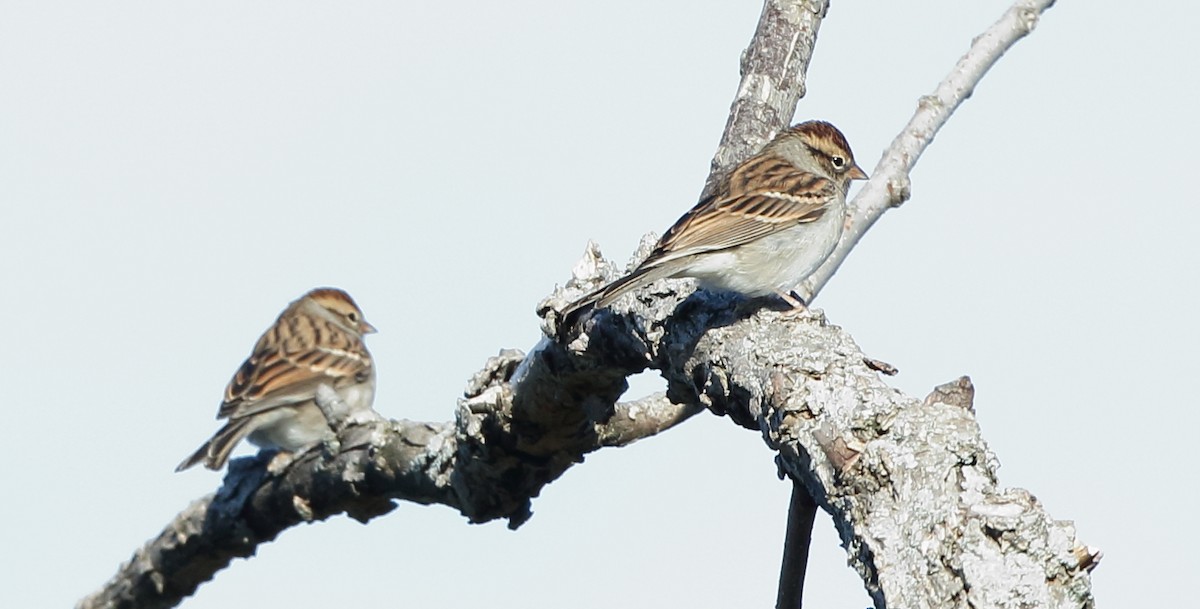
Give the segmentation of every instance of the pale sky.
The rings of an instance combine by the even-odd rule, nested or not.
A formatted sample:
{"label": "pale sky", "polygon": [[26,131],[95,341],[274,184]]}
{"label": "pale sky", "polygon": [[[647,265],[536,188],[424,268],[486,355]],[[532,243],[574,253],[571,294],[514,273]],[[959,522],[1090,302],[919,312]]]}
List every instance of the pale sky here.
{"label": "pale sky", "polygon": [[[590,238],[623,264],[645,232],[663,230],[696,201],[738,82],[738,60],[759,16],[759,1],[459,2],[76,2],[0,0],[0,266],[8,331],[0,359],[9,433],[0,447],[7,495],[0,505],[0,607],[65,607],[96,588],[189,502],[217,488],[222,477],[200,468],[176,475],[173,467],[218,428],[214,418],[224,385],[279,310],[310,287],[334,284],[353,294],[379,332],[368,339],[380,373],[376,410],[396,419],[449,420],[466,381],[500,348],[530,348],[539,339],[535,303],[564,280]],[[1184,191],[1200,134],[1195,111],[1200,48],[1193,31],[1200,9],[1179,0],[1138,7],[1113,0],[1063,0],[995,67],[935,141],[913,174],[913,199],[875,226],[815,303],[870,354],[901,369],[892,384],[918,397],[964,373],[973,377],[982,432],[1001,462],[1001,485],[1026,488],[1106,555],[1092,579],[1102,607],[1186,607],[1200,533],[1184,515],[1196,506],[1190,437],[1200,425],[1189,387],[1197,372],[1197,206]],[[181,606],[193,609],[252,606],[325,607],[339,605],[535,608],[772,607],[788,496],[760,436],[707,413],[660,437],[591,455],[534,499],[532,520],[514,533],[501,521],[474,527],[449,508],[406,505],[364,527],[344,517],[289,530],[248,561],[237,561]],[[822,28],[797,120],[820,117],[839,125],[867,170],[969,43],[1009,5],[1006,0],[928,0],[920,2],[835,2]],[[861,608],[871,604],[824,514],[818,517],[807,595],[814,607]],[[662,388],[659,378],[637,380],[630,398]]]}

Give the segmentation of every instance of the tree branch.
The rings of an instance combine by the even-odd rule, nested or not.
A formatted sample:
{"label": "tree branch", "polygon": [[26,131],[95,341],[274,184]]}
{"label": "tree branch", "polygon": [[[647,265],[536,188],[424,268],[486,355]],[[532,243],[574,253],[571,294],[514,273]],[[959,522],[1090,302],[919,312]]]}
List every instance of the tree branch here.
{"label": "tree branch", "polygon": [[723,174],[759,149],[779,131],[791,123],[799,99],[806,93],[806,73],[812,54],[820,24],[829,9],[829,0],[766,0],[754,36],[742,56],[740,82],[721,141],[711,163],[711,170],[704,189],[706,195]]}
{"label": "tree branch", "polygon": [[[220,491],[191,505],[134,556],[104,588],[80,602],[79,607],[171,607],[236,557],[249,555],[288,527],[344,512],[364,522],[393,508],[395,499],[452,506],[474,523],[505,518],[514,529],[531,516],[531,498],[589,452],[604,446],[621,446],[672,427],[704,408],[760,433],[778,456],[779,466],[832,515],[853,564],[878,607],[1092,606],[1088,573],[1099,553],[1077,542],[1071,523],[1053,521],[1027,491],[999,489],[995,475],[996,461],[981,438],[964,383],[951,384],[921,402],[885,385],[850,337],[815,310],[790,318],[734,296],[691,292],[689,282],[665,280],[592,316],[578,339],[566,347],[544,338],[530,354],[504,350],[470,381],[452,422],[354,421],[339,434],[340,451],[318,450],[298,457],[280,472],[269,471],[267,456],[234,461]],[[768,0],[762,23],[787,24],[793,33],[760,25],[756,38],[775,35],[786,52],[748,50],[743,63],[743,82],[713,168],[718,173],[746,156],[789,120],[804,85],[799,78],[827,3]],[[900,144],[927,132],[911,125],[893,146],[903,171],[890,169],[891,150],[858,200],[851,223],[862,223],[858,235],[840,246],[829,275],[870,224],[872,194],[882,188],[892,206],[908,196],[907,173],[928,140],[913,150]],[[575,278],[540,305],[543,311],[580,295],[581,287],[616,275],[592,246],[575,270]],[[668,382],[668,393],[624,405],[616,402],[627,386],[625,378],[649,368],[659,370]],[[1018,11],[1027,31],[1048,2],[1020,2]],[[776,75],[754,63],[769,57],[787,67]],[[939,127],[953,106],[935,109]]]}
{"label": "tree branch", "polygon": [[[1019,489],[999,489],[995,474],[997,463],[981,437],[972,408],[970,383],[965,379],[943,386],[922,402],[887,386],[847,333],[827,323],[819,310],[799,319],[761,308],[763,303],[691,290],[689,281],[663,280],[585,321],[583,335],[564,349],[583,361],[649,361],[669,382],[668,396],[677,403],[696,402],[762,434],[768,445],[778,451],[779,466],[831,515],[855,566],[878,607],[962,607],[995,606],[1092,607],[1088,574],[1095,553],[1076,541],[1071,523],[1053,521],[1030,494]],[[546,352],[565,348],[547,342]],[[623,351],[641,343],[636,354]]]}
{"label": "tree branch", "polygon": [[[746,157],[789,121],[804,90],[803,79],[819,24],[828,6],[827,0],[767,0],[754,36],[742,60],[743,79],[721,143],[712,163],[714,176]],[[254,545],[269,540],[294,522],[282,521],[249,541],[247,547],[237,543],[220,547],[218,559],[207,561],[199,571],[189,565],[199,558],[185,549],[171,555],[163,543],[189,533],[219,539],[225,537],[224,530],[188,528],[198,518],[206,520],[211,497],[197,501],[174,520],[159,537],[147,543],[102,589],[80,602],[79,607],[172,606],[236,557],[252,555]],[[703,410],[699,405],[672,405],[667,399],[654,397],[605,412],[604,400],[587,403],[612,417],[589,425],[596,444],[566,458],[568,464],[577,461],[584,452],[603,446],[621,446],[664,430]],[[517,527],[528,515],[528,496],[521,499],[494,500],[495,510],[468,507],[462,512],[476,522],[509,510],[510,524]],[[482,390],[503,365],[512,365],[516,352],[504,352],[475,377],[469,389]],[[313,513],[312,517],[322,519],[339,511],[351,511],[356,492],[348,488],[342,495],[328,498],[327,509]],[[596,393],[613,398],[625,390],[624,375],[609,376]],[[424,493],[407,494],[406,490],[384,483],[385,497],[415,500]],[[443,438],[448,432],[448,425],[416,424],[416,428],[430,430],[432,437]],[[224,487],[247,486],[231,470]],[[583,263],[606,264],[593,249],[593,253]],[[479,434],[482,423],[469,416],[466,423],[479,425],[468,430]],[[459,507],[452,497],[443,493],[440,502]],[[224,522],[224,529],[242,529],[241,522]],[[475,401],[501,399],[493,395],[474,395]],[[398,422],[393,434],[405,435],[405,428]],[[450,456],[442,455],[430,461],[443,464]],[[595,269],[582,269],[577,272],[590,276]],[[351,478],[366,476],[364,472],[353,471]],[[346,467],[349,463],[338,463],[329,467]],[[230,506],[221,513],[237,513]],[[312,460],[297,465],[313,467]],[[414,469],[399,464],[395,469]],[[323,483],[321,488],[338,488]],[[449,446],[443,439],[437,444]]]}
{"label": "tree branch", "polygon": [[79,608],[171,608],[236,558],[252,556],[258,547],[292,526],[344,513],[364,523],[393,509],[395,499],[454,507],[475,523],[506,517],[514,528],[530,516],[530,498],[586,453],[604,446],[623,446],[668,429],[703,409],[672,404],[660,395],[629,403],[616,404],[609,417],[586,432],[560,430],[561,451],[533,455],[514,448],[518,444],[539,444],[514,429],[527,426],[536,436],[537,422],[513,416],[510,388],[502,381],[522,354],[508,350],[490,361],[476,379],[487,379],[478,392],[460,401],[457,420],[449,423],[375,420],[351,424],[337,436],[342,450],[337,455],[318,449],[299,456],[281,472],[271,473],[272,453],[232,461],[222,487],[214,494],[197,500],[172,520],[160,534],[141,547],[104,587],[78,603]]}
{"label": "tree branch", "polygon": [[670,401],[662,391],[636,401],[618,404],[611,418],[604,425],[597,425],[597,434],[601,447],[621,447],[670,429],[704,410],[701,406],[694,404],[676,404]]}
{"label": "tree branch", "polygon": [[793,481],[788,511],[787,524],[776,605],[776,609],[799,609],[802,605],[803,591],[811,542],[811,535],[818,507],[801,482]]}
{"label": "tree branch", "polygon": [[[997,590],[1034,601],[1067,600],[1054,606],[1090,606],[1088,580],[1070,524],[1051,521],[1027,492],[996,489],[994,458],[986,449],[970,409],[934,395],[923,403],[886,386],[845,332],[826,323],[819,311],[794,319],[730,295],[689,293],[687,282],[665,280],[660,287],[623,301],[587,321],[586,346],[563,346],[545,339],[528,357],[509,350],[491,359],[469,385],[451,424],[373,421],[351,425],[340,434],[341,453],[308,452],[276,475],[267,470],[268,457],[235,460],[218,495],[197,502],[142,548],[104,589],[80,603],[80,607],[168,607],[238,556],[246,556],[288,527],[345,511],[361,522],[388,511],[396,499],[453,506],[475,523],[505,517],[514,528],[530,517],[530,499],[587,453],[620,437],[620,444],[686,419],[700,405],[758,431],[779,454],[780,466],[832,514],[852,559],[878,605],[964,607]],[[628,376],[648,367],[662,371],[673,407],[659,398],[629,406],[615,404]]]}
{"label": "tree branch", "polygon": [[[836,271],[865,233],[889,208],[901,205],[911,194],[910,172],[932,139],[961,103],[971,95],[976,85],[1008,48],[1033,30],[1040,15],[1053,4],[1054,0],[1018,0],[996,23],[974,40],[970,48],[930,96],[923,97],[913,117],[884,153],[869,182],[849,204],[845,230],[836,249],[820,268],[797,290],[805,302],[811,302]],[[802,590],[812,526],[812,508],[806,501],[796,501],[802,491],[794,488],[789,510],[787,537],[776,607],[801,608]]]}
{"label": "tree branch", "polygon": [[931,94],[922,98],[913,117],[884,153],[867,183],[849,204],[845,230],[834,252],[798,291],[808,303],[830,279],[865,233],[888,209],[902,205],[911,195],[910,173],[924,151],[955,110],[972,94],[977,84],[1006,51],[1035,28],[1042,13],[1053,5],[1056,0],[1018,0],[986,31],[974,39],[969,49]]}

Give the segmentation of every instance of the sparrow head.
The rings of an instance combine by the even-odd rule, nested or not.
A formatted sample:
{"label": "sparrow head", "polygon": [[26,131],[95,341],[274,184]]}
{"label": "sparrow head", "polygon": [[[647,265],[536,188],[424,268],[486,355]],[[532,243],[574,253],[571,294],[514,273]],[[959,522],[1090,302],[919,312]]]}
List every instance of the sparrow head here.
{"label": "sparrow head", "polygon": [[815,120],[797,124],[777,135],[767,146],[766,150],[774,150],[795,163],[797,159],[810,159],[815,162],[825,175],[836,178],[844,187],[848,186],[849,181],[855,179],[867,179],[868,175],[856,164],[851,149],[844,135],[830,123]]}
{"label": "sparrow head", "polygon": [[348,330],[360,335],[370,334],[378,331],[366,321],[361,310],[351,297],[345,291],[335,288],[317,288],[308,292],[303,298],[311,301],[329,314],[337,324]]}

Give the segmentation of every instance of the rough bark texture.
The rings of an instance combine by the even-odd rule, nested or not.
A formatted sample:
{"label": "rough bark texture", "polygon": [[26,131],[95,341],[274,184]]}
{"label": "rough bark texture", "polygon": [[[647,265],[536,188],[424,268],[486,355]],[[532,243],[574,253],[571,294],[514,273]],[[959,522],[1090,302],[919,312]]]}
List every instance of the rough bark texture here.
{"label": "rough bark texture", "polygon": [[[393,508],[395,500],[445,504],[477,523],[504,517],[514,529],[531,516],[531,498],[587,453],[606,446],[620,446],[663,431],[706,408],[758,433],[778,452],[779,467],[804,486],[821,507],[831,513],[852,561],[877,607],[1092,607],[1088,572],[1100,555],[1077,541],[1071,524],[1051,519],[1028,492],[996,486],[996,460],[978,433],[966,379],[941,387],[923,401],[905,395],[882,382],[879,363],[864,356],[845,331],[828,323],[820,311],[791,317],[733,296],[691,292],[689,282],[664,280],[593,315],[567,345],[544,338],[531,354],[503,350],[470,381],[452,422],[438,423],[375,420],[355,423],[340,432],[338,446],[304,454],[291,463],[270,463],[266,457],[234,461],[220,491],[191,505],[126,563],[105,587],[80,602],[79,607],[170,607],[234,559],[246,556],[290,526],[344,512],[364,522]],[[791,118],[826,2],[768,0],[755,39],[743,60],[743,79],[722,144],[713,162],[714,175],[747,156]],[[909,127],[885,157],[861,198],[881,196],[892,206],[907,196],[907,171],[937,128]],[[575,268],[573,280],[539,305],[551,336],[555,310],[617,272],[592,246]],[[668,392],[631,403],[616,404],[629,376],[651,367],[668,380]],[[1022,1],[1011,11],[1028,31],[1048,2]],[[835,255],[842,258],[857,239],[852,231],[871,214],[858,210],[847,222],[851,241]],[[911,131],[925,138],[915,152],[905,144]],[[946,115],[958,104],[938,101]]]}
{"label": "rough bark texture", "polygon": [[447,423],[376,420],[357,423],[339,433],[339,447],[313,450],[290,462],[273,461],[270,454],[234,460],[220,490],[188,506],[155,538],[143,545],[104,588],[80,602],[78,607],[171,607],[236,558],[252,556],[259,544],[268,542],[289,527],[343,513],[363,522],[392,510],[395,499],[454,507],[474,523],[506,517],[514,528],[529,518],[531,497],[586,453],[605,446],[621,446],[662,431],[699,412],[700,408],[673,405],[659,395],[626,404],[609,405],[603,422],[592,423],[582,403],[564,400],[560,405],[525,417],[517,411],[508,379],[523,354],[507,350],[490,359],[459,402],[455,421]]}
{"label": "rough bark texture", "polygon": [[[761,308],[764,303],[702,293],[687,295],[689,282],[664,280],[638,295],[625,298],[584,324],[584,332],[567,347],[581,358],[607,362],[649,359],[649,367],[660,370],[671,386],[668,395],[677,402],[700,404],[762,434],[789,476],[803,483],[822,508],[832,514],[851,559],[878,607],[1092,607],[1088,573],[1096,556],[1076,540],[1071,524],[1052,520],[1028,492],[996,486],[996,460],[982,439],[971,406],[973,391],[967,378],[942,386],[921,402],[886,385],[877,371],[879,363],[863,355],[845,332],[827,323],[819,310],[798,318]],[[639,349],[638,357],[614,356],[626,349]],[[604,269],[605,265],[587,264],[582,267]]]}
{"label": "rough bark texture", "polygon": [[[844,330],[827,323],[819,310],[793,317],[732,296],[690,292],[690,282],[665,280],[585,321],[585,332],[567,346],[546,339],[528,356],[509,350],[494,358],[471,381],[451,423],[433,424],[379,420],[356,424],[340,433],[340,451],[313,451],[271,474],[267,458],[236,460],[220,492],[189,507],[156,538],[147,543],[104,589],[80,603],[80,607],[165,607],[173,605],[234,558],[252,555],[255,547],[293,525],[343,512],[363,521],[390,510],[395,499],[449,505],[476,523],[505,517],[514,528],[530,517],[530,499],[588,452],[607,445],[621,445],[670,427],[705,407],[761,434],[778,454],[779,465],[832,514],[851,558],[878,606],[931,607],[1006,606],[1091,607],[1088,575],[1071,524],[1051,520],[1026,491],[997,489],[994,458],[981,438],[965,390],[955,385],[921,402],[887,386]],[[631,404],[614,404],[628,377],[647,368],[660,370],[669,383],[669,402],[657,396]]]}
{"label": "rough bark texture", "polygon": [[710,174],[704,189],[705,194],[713,187],[719,177],[766,143],[779,131],[791,123],[799,99],[806,93],[805,76],[812,54],[820,24],[829,8],[829,0],[766,0],[754,36],[741,58],[741,81],[731,108],[724,134],[712,161]]}

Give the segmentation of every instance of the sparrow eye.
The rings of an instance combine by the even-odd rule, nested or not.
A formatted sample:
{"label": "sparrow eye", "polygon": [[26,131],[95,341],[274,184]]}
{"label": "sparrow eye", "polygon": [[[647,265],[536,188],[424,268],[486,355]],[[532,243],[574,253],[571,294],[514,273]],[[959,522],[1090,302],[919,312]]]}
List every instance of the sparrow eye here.
{"label": "sparrow eye", "polygon": [[347,314],[347,319],[353,323],[357,323],[359,319],[359,318],[358,314],[352,311]]}
{"label": "sparrow eye", "polygon": [[835,155],[831,157],[831,162],[834,168],[839,169],[844,168],[845,164],[845,159],[840,156]]}

